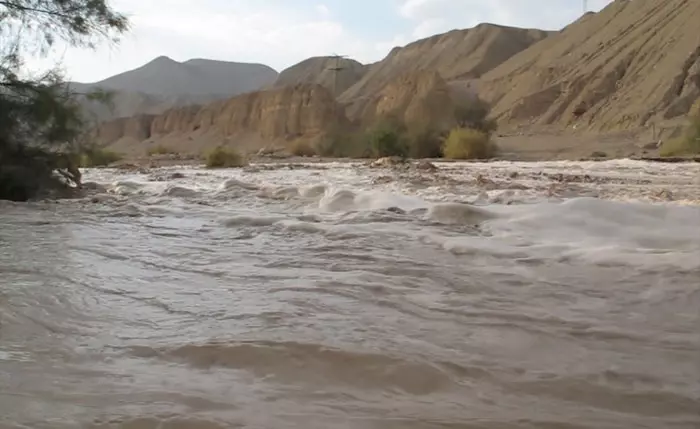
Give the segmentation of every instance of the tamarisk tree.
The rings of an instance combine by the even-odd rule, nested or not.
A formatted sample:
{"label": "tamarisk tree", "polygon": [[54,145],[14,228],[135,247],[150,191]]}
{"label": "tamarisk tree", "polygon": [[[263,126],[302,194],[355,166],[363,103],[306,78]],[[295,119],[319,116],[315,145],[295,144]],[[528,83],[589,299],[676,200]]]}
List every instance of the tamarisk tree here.
{"label": "tamarisk tree", "polygon": [[[128,18],[111,9],[106,0],[0,0],[0,199],[22,201],[41,196],[45,192],[69,185],[80,185],[80,175],[76,164],[75,144],[85,127],[76,99],[77,95],[71,91],[56,67],[35,76],[27,70],[26,62],[28,58],[48,57],[57,42],[76,47],[95,48],[99,42],[118,43],[118,37],[128,29]],[[106,99],[105,93],[82,94],[93,99]]]}

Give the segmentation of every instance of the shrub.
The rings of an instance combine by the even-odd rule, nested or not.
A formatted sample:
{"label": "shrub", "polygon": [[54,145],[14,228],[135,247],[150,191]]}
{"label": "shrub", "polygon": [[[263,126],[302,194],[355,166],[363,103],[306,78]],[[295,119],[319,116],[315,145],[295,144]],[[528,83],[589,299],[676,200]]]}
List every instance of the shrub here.
{"label": "shrub", "polygon": [[79,166],[83,168],[106,166],[122,159],[122,156],[115,152],[106,149],[94,147],[83,150],[80,156]]}
{"label": "shrub", "polygon": [[[700,108],[696,114],[694,111],[690,118],[690,122],[683,136],[664,142],[660,149],[660,156],[675,156],[700,154]],[[698,102],[698,106],[700,106],[700,102]]]}
{"label": "shrub", "polygon": [[206,168],[231,168],[242,167],[248,164],[245,159],[241,154],[234,150],[232,150],[219,146],[207,154],[206,159]]}
{"label": "shrub", "polygon": [[413,158],[438,158],[442,156],[442,141],[441,137],[437,131],[432,129],[428,126],[423,126],[421,127],[417,127],[409,131],[407,137],[409,155]]}
{"label": "shrub", "polygon": [[484,101],[479,98],[475,97],[474,98],[462,99],[456,102],[455,107],[455,118],[460,128],[469,128],[485,132],[490,134],[496,130],[498,124],[493,120],[487,118],[490,111],[490,106]]}
{"label": "shrub", "polygon": [[316,150],[319,155],[326,157],[349,158],[366,158],[372,155],[366,138],[362,133],[354,132],[350,132],[332,131],[323,136],[316,145]]}
{"label": "shrub", "polygon": [[305,157],[311,157],[316,155],[316,151],[312,145],[306,140],[298,139],[291,143],[289,149],[290,153],[296,156]]}
{"label": "shrub", "polygon": [[370,146],[373,156],[377,158],[393,156],[396,156],[404,158],[408,155],[408,149],[402,138],[396,131],[387,129],[376,129],[370,132],[369,138]]}
{"label": "shrub", "polygon": [[496,152],[496,147],[490,137],[489,133],[477,129],[461,128],[456,128],[451,131],[444,143],[443,149],[443,153],[446,158],[455,159],[485,159],[493,157]]}
{"label": "shrub", "polygon": [[590,157],[593,158],[607,158],[608,156],[606,152],[599,151],[595,151],[591,153]]}

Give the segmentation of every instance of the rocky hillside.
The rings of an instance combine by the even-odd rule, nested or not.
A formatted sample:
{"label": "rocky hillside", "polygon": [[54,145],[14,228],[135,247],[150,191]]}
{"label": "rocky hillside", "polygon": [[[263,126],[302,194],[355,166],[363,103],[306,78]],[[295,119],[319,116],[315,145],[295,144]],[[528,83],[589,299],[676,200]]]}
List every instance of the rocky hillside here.
{"label": "rocky hillside", "polygon": [[[415,42],[403,48],[395,48],[384,60],[367,67],[353,60],[330,57],[310,58],[282,72],[269,89],[198,107],[186,107],[182,97],[169,102],[180,107],[159,114],[167,103],[145,97],[137,98],[131,96],[130,103],[121,102],[120,116],[132,110],[148,114],[129,119],[122,119],[102,125],[98,141],[126,149],[125,142],[158,141],[176,142],[181,151],[198,151],[203,145],[242,133],[247,143],[265,144],[265,139],[280,139],[301,136],[308,137],[341,121],[350,121],[357,125],[369,124],[380,116],[391,115],[412,123],[429,121],[433,127],[448,128],[453,125],[452,96],[472,94],[471,82],[515,54],[548,36],[548,32],[484,24],[471,29],[454,31]],[[188,70],[192,62],[183,63],[185,69],[175,67],[172,60],[160,58],[141,69],[135,74],[146,80],[159,75],[149,69],[176,70],[154,92],[165,93],[172,90],[167,81],[185,82],[183,70]],[[209,82],[195,88],[201,104],[209,89]],[[315,103],[302,109],[298,104],[305,99]],[[332,95],[334,87],[341,93],[338,104]],[[217,118],[212,124],[200,118]],[[144,87],[130,86],[128,90],[142,90]],[[335,67],[341,68],[334,79]],[[285,114],[293,115],[287,120],[283,118]],[[109,85],[114,88],[115,77]],[[125,81],[121,76],[116,82]]]}
{"label": "rocky hillside", "polygon": [[437,72],[447,81],[476,79],[518,53],[546,38],[551,33],[539,30],[524,29],[487,24],[481,24],[471,29],[456,30],[414,42],[404,47],[393,49],[386,58],[372,66],[359,82],[355,84],[341,95],[341,101],[350,105],[348,112],[353,117],[360,115],[365,109],[365,105],[394,80],[408,73],[423,71]]}
{"label": "rocky hillside", "polygon": [[70,83],[71,87],[80,93],[98,88],[115,91],[112,109],[94,102],[85,101],[84,106],[96,119],[100,120],[145,113],[158,113],[172,107],[190,104],[204,103],[256,90],[273,83],[277,77],[277,72],[265,65],[196,59],[180,63],[166,57],[159,57],[143,66],[94,83]]}
{"label": "rocky hillside", "polygon": [[493,115],[498,118],[500,125],[505,127],[524,126],[530,129],[546,126],[598,132],[633,129],[683,117],[700,94],[700,0],[617,0],[599,13],[586,15],[557,34],[516,55],[483,76],[479,85],[479,94],[494,103]]}
{"label": "rocky hillside", "polygon": [[329,90],[318,84],[302,84],[249,93],[203,106],[191,106],[171,109],[159,115],[141,115],[105,122],[96,129],[96,140],[118,150],[142,153],[156,144],[164,144],[182,153],[197,153],[204,149],[224,144],[255,147],[279,140],[291,140],[302,136],[312,138],[333,127],[346,125],[347,121],[342,108],[336,101]]}
{"label": "rocky hillside", "polygon": [[314,83],[319,84],[327,88],[336,94],[340,94],[356,83],[363,77],[367,70],[366,66],[356,61],[351,59],[331,57],[312,57],[301,62],[286,69],[280,73],[273,87],[280,87],[305,83]]}
{"label": "rocky hillside", "polygon": [[453,95],[449,86],[441,76],[436,71],[418,71],[402,74],[388,84],[370,101],[364,104],[363,110],[359,115],[359,123],[371,125],[376,119],[384,117],[392,117],[400,120],[404,123],[412,126],[419,127],[424,125],[434,129],[447,130],[455,125]]}

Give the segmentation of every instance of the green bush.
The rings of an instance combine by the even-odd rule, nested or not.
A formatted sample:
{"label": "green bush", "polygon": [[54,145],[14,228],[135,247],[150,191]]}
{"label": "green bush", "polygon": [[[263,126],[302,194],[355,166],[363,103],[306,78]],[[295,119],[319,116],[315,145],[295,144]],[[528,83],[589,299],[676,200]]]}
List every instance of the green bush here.
{"label": "green bush", "polygon": [[94,148],[84,149],[80,155],[79,166],[83,168],[106,166],[122,159],[122,156],[117,153],[116,152],[101,148],[93,147]]}
{"label": "green bush", "polygon": [[477,129],[463,128],[457,128],[452,130],[443,145],[443,153],[446,158],[453,159],[483,159],[492,158],[496,153],[496,147],[490,137],[489,133]]}
{"label": "green bush", "polygon": [[683,136],[664,142],[660,149],[660,156],[676,156],[700,154],[700,111],[691,116],[689,125],[685,131]]}
{"label": "green bush", "polygon": [[234,150],[232,150],[219,146],[207,154],[206,159],[206,168],[235,168],[247,165],[245,158],[241,154]]}
{"label": "green bush", "polygon": [[379,158],[383,157],[396,156],[404,158],[408,156],[408,146],[405,142],[400,133],[396,130],[386,126],[380,125],[370,131],[368,137],[369,145],[373,157]]}

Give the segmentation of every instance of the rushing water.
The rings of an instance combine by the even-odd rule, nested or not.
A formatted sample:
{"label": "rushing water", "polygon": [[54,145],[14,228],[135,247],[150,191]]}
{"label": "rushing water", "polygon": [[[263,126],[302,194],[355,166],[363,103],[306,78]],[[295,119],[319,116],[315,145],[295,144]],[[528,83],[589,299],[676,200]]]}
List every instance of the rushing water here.
{"label": "rushing water", "polygon": [[531,429],[700,428],[700,164],[671,165],[616,161],[596,163],[444,164],[438,172],[395,172],[352,164],[261,166],[244,170],[161,169],[139,174],[107,170],[88,170],[85,177],[106,187],[85,200],[0,205],[0,428],[526,428]]}

